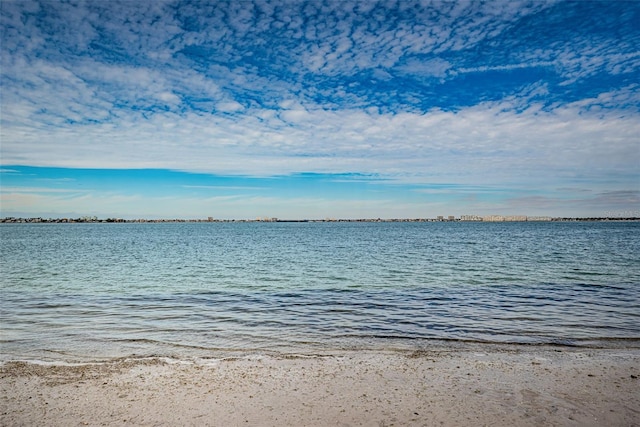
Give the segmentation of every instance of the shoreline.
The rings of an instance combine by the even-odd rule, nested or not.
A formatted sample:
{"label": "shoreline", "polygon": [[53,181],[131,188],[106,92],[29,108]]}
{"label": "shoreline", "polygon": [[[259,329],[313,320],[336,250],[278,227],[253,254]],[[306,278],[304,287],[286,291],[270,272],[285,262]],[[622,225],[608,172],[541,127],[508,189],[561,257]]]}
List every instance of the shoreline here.
{"label": "shoreline", "polygon": [[425,350],[406,350],[335,351],[310,354],[278,353],[270,354],[248,353],[223,358],[175,359],[157,357],[116,359],[104,362],[73,364],[6,362],[0,365],[0,425],[109,425],[278,426],[434,425],[457,426],[497,425],[635,426],[640,418],[640,348],[602,348],[473,344],[457,346],[440,346]]}
{"label": "shoreline", "polygon": [[316,343],[280,345],[268,349],[262,346],[250,347],[204,347],[179,344],[168,344],[169,349],[162,346],[153,346],[146,349],[141,347],[136,351],[128,353],[122,349],[103,354],[52,350],[18,354],[10,352],[0,352],[0,368],[17,362],[36,365],[51,366],[75,366],[108,364],[126,361],[132,362],[153,359],[172,361],[178,363],[196,363],[211,360],[239,359],[257,357],[287,358],[330,357],[344,353],[385,354],[405,355],[410,354],[435,353],[441,354],[472,351],[495,353],[507,352],[528,353],[539,351],[571,352],[576,351],[637,351],[640,355],[640,338],[632,337],[610,337],[606,338],[591,338],[567,339],[540,342],[536,341],[508,342],[473,339],[441,338],[425,338],[422,344],[417,344],[415,339],[396,338],[386,342],[378,340],[357,345],[324,344]]}
{"label": "shoreline", "polygon": [[547,216],[543,217],[520,215],[490,215],[482,217],[471,215],[464,215],[460,217],[434,218],[366,218],[296,219],[263,218],[253,219],[224,219],[210,218],[206,219],[182,218],[162,219],[140,218],[133,219],[117,218],[107,218],[103,219],[86,217],[80,218],[54,218],[32,217],[0,217],[0,223],[14,224],[85,223],[93,224],[130,223],[337,223],[412,223],[435,222],[491,223],[518,222],[640,222],[640,217],[634,216],[566,217],[555,217]]}

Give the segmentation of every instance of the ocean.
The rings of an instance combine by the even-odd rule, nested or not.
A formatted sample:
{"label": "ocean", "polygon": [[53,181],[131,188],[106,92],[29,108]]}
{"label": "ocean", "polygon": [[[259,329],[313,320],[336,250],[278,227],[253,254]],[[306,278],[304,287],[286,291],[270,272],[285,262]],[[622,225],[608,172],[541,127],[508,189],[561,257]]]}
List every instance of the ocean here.
{"label": "ocean", "polygon": [[0,224],[0,360],[80,361],[155,356],[182,358],[212,357],[240,353],[308,353],[337,350],[362,350],[427,349],[436,344],[473,342],[597,347],[640,346],[640,222],[538,222],[492,223],[448,222],[409,223],[339,222],[277,223],[154,223]]}

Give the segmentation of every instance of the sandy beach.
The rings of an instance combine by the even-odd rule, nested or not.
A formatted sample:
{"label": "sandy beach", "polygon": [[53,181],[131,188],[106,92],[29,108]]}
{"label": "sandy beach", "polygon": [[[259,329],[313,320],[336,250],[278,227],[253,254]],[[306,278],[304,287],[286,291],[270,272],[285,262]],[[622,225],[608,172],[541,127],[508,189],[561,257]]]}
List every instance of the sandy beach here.
{"label": "sandy beach", "polygon": [[0,423],[4,426],[40,425],[65,426],[133,425],[138,426],[481,426],[632,426],[640,424],[640,349],[591,349],[558,347],[473,345],[463,348],[420,351],[335,352],[331,354],[283,355],[256,355],[184,361],[163,358],[125,359],[102,363],[75,365],[55,365],[9,362],[2,365]]}

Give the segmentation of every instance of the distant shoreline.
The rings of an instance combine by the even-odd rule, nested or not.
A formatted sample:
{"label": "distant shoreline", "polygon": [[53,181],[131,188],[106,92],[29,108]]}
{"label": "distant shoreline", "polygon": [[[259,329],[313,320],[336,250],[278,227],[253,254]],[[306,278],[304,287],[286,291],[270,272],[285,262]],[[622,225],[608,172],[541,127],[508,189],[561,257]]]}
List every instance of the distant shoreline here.
{"label": "distant shoreline", "polygon": [[384,219],[380,218],[340,219],[288,219],[268,218],[246,219],[217,219],[213,218],[201,219],[134,219],[112,218],[101,219],[94,217],[66,218],[18,217],[6,217],[0,218],[0,223],[255,223],[261,223],[265,222],[272,223],[295,223],[356,222],[370,223],[391,222],[633,222],[640,221],[640,217],[537,217],[515,216],[502,216],[493,215],[482,217],[476,217],[469,219],[464,216],[459,218],[390,218]]}

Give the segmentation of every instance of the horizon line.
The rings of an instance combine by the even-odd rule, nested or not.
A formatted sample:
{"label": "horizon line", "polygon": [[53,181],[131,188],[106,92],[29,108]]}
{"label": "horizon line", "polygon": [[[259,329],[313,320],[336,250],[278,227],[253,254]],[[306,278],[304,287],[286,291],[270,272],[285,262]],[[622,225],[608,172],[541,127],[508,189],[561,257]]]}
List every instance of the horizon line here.
{"label": "horizon line", "polygon": [[585,216],[585,217],[508,215],[489,215],[481,216],[461,215],[460,217],[450,216],[438,216],[434,218],[422,217],[414,218],[333,218],[315,219],[311,218],[287,219],[264,217],[260,217],[253,219],[231,218],[227,219],[210,217],[206,218],[139,218],[129,219],[116,217],[100,218],[93,216],[89,216],[73,218],[63,217],[52,218],[34,217],[0,217],[0,223],[179,223],[220,223],[249,222],[272,223],[337,222],[542,222],[575,221],[640,221],[640,216],[633,215],[629,216]]}

